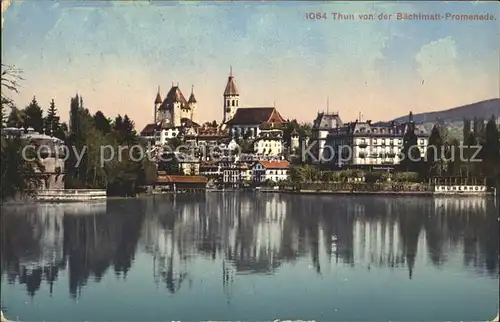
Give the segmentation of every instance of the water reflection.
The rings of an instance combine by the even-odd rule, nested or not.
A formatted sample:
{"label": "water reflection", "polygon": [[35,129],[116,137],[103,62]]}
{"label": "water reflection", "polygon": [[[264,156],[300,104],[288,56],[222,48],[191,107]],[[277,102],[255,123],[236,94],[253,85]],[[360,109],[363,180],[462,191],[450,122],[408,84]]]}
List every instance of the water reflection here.
{"label": "water reflection", "polygon": [[63,270],[67,271],[70,295],[75,299],[90,279],[98,283],[110,269],[117,276],[125,278],[132,267],[137,252],[149,254],[153,265],[152,275],[155,283],[164,285],[171,293],[177,292],[183,285],[192,281],[192,270],[196,259],[210,260],[220,265],[223,289],[230,295],[235,274],[271,274],[287,263],[306,260],[318,274],[322,274],[326,265],[344,265],[348,267],[406,269],[410,280],[416,273],[415,262],[442,268],[447,263],[450,256],[459,254],[463,259],[462,267],[497,278],[498,270],[498,211],[493,200],[481,198],[415,198],[296,196],[271,194],[213,193],[203,197],[181,196],[170,198],[157,196],[145,199],[108,201],[104,206],[76,210],[73,206],[47,206],[41,205],[19,208],[3,207],[1,219],[1,262],[2,274],[8,282],[24,284],[28,293],[34,296],[44,280],[52,288]]}

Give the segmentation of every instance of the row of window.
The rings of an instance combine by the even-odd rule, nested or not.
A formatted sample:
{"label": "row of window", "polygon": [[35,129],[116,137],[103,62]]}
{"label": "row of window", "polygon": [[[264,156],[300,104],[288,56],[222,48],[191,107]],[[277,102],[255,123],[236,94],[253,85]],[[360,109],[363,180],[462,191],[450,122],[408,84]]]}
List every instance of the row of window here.
{"label": "row of window", "polygon": [[239,105],[239,101],[237,100],[227,100],[226,103],[226,107],[231,107],[229,106],[238,107]]}

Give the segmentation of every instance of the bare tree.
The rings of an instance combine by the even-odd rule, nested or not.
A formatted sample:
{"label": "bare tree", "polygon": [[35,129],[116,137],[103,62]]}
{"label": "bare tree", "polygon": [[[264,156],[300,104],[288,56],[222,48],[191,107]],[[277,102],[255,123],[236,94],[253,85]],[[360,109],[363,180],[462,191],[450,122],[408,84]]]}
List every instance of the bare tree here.
{"label": "bare tree", "polygon": [[14,93],[18,93],[20,86],[20,81],[25,80],[22,76],[22,70],[15,67],[16,66],[5,64],[1,64],[1,107],[14,107],[14,102],[11,96]]}

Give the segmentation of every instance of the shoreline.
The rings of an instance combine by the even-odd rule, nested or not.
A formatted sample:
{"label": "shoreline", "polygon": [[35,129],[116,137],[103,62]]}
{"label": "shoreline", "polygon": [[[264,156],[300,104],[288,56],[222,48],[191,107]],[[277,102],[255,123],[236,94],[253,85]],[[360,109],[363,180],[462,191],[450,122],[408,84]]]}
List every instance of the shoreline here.
{"label": "shoreline", "polygon": [[327,190],[310,190],[305,189],[301,190],[261,190],[258,192],[265,193],[282,193],[289,194],[312,195],[364,195],[395,196],[399,195],[404,196],[425,196],[429,197],[440,196],[440,197],[445,196],[454,197],[459,196],[464,197],[493,196],[493,192],[471,193],[457,193],[453,192],[445,193],[438,193],[430,191],[353,191],[341,190],[337,191]]}

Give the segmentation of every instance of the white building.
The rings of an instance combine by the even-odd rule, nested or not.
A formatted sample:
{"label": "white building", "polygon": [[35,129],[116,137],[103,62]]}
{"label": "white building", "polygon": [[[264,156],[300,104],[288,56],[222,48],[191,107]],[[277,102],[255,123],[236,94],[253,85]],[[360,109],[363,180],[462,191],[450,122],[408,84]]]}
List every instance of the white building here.
{"label": "white building", "polygon": [[41,157],[40,161],[44,168],[35,167],[35,171],[40,177],[40,184],[39,189],[64,189],[65,165],[65,150],[64,141],[58,138],[36,132],[32,127],[25,129],[19,128],[5,128],[1,130],[1,135],[7,138],[11,138],[18,137],[29,142],[37,144],[39,148],[25,151],[28,153],[31,152],[36,156]]}
{"label": "white building", "polygon": [[276,161],[260,161],[254,164],[252,168],[252,178],[254,182],[259,183],[269,181],[278,182],[286,180],[289,178],[290,167],[290,163],[285,160],[280,160]]}
{"label": "white building", "polygon": [[283,131],[279,129],[271,129],[269,130],[262,130],[258,138],[253,142],[254,152],[259,156],[273,156],[277,157],[283,155]]}
{"label": "white building", "polygon": [[424,127],[413,123],[403,124],[392,123],[384,124],[372,124],[371,121],[349,123],[339,128],[331,130],[327,137],[324,149],[324,158],[335,167],[356,166],[381,167],[385,166],[392,167],[400,163],[400,156],[403,145],[403,137],[407,130],[408,124],[414,125],[417,138],[417,145],[422,158],[425,156],[428,144],[429,134]]}

